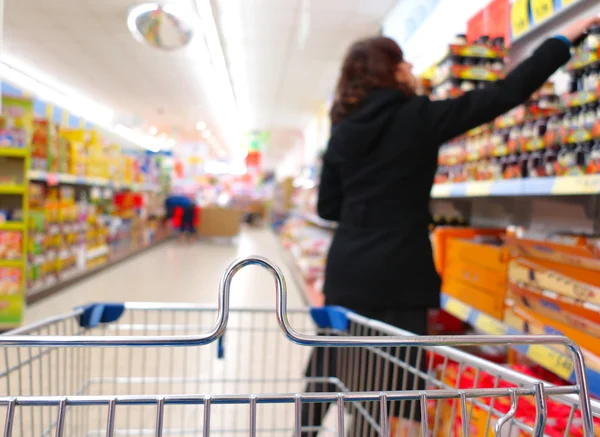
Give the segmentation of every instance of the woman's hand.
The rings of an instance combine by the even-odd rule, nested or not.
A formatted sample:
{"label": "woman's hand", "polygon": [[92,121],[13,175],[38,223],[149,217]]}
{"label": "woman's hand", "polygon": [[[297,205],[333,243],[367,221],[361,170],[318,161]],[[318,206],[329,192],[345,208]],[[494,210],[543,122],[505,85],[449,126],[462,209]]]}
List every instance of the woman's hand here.
{"label": "woman's hand", "polygon": [[596,16],[580,20],[565,28],[560,34],[568,38],[572,42],[574,42],[581,38],[586,31],[592,26],[600,23],[600,17]]}

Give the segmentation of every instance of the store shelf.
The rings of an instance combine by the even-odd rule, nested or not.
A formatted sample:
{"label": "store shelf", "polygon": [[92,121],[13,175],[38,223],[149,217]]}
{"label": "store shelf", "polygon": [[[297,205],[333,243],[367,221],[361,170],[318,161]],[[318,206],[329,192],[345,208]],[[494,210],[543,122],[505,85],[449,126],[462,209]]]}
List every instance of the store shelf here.
{"label": "store shelf", "polygon": [[[522,335],[523,333],[481,312],[461,301],[442,293],[441,302],[442,309],[463,321],[469,324],[485,334],[494,335]],[[511,347],[526,356],[531,360],[553,373],[566,380],[575,381],[575,376],[571,356],[545,345],[513,345]],[[600,396],[600,373],[592,369],[588,368],[587,375],[591,393],[596,396]]]}
{"label": "store shelf", "polygon": [[90,277],[122,262],[144,253],[170,240],[170,236],[165,238],[162,238],[146,246],[137,250],[131,251],[112,260],[99,266],[75,273],[65,280],[59,281],[45,288],[27,292],[26,299],[27,304],[31,304],[39,301],[47,297],[57,293],[72,285]]}
{"label": "store shelf", "polygon": [[6,222],[1,224],[0,225],[0,231],[24,231],[25,227],[24,223],[20,222]]}
{"label": "store shelf", "polygon": [[556,12],[543,21],[533,26],[517,38],[511,41],[511,48],[521,46],[534,39],[543,33],[551,32],[554,25],[558,25],[570,15],[578,11],[584,10],[587,6],[591,7],[597,4],[597,0],[575,0],[569,4],[555,11]]}
{"label": "store shelf", "polygon": [[337,229],[338,225],[336,222],[333,222],[322,219],[318,216],[314,214],[304,213],[298,215],[304,220],[313,225],[324,229],[333,230]]}
{"label": "store shelf", "polygon": [[280,247],[282,256],[294,281],[299,289],[301,290],[303,299],[308,306],[313,307],[322,307],[324,304],[324,295],[319,291],[310,285],[306,283],[302,274],[295,260],[290,251],[285,248],[280,241]]}
{"label": "store shelf", "polygon": [[13,148],[0,148],[0,157],[17,158],[25,158],[27,155],[27,150],[25,149]]}
{"label": "store shelf", "polygon": [[9,267],[20,268],[24,266],[24,261],[21,259],[20,261],[19,259],[15,260],[6,260],[0,259],[0,267]]}
{"label": "store shelf", "polygon": [[27,173],[30,180],[47,182],[54,185],[61,183],[66,184],[70,184],[94,186],[105,187],[116,189],[129,189],[135,191],[152,191],[156,192],[160,191],[160,186],[153,184],[134,184],[114,183],[108,180],[102,178],[84,177],[61,173],[50,173],[42,171],[31,170]]}
{"label": "store shelf", "polygon": [[88,250],[86,253],[86,259],[88,260],[92,260],[109,254],[109,247],[105,245],[103,246],[98,247]]}
{"label": "store shelf", "polygon": [[9,195],[23,195],[25,192],[25,186],[21,185],[0,185],[0,194]]}
{"label": "store shelf", "polygon": [[482,181],[478,182],[438,184],[434,185],[431,194],[432,198],[442,199],[447,198],[486,197],[492,196],[496,197],[509,196],[549,196],[572,195],[587,195],[600,194],[600,175],[587,175],[585,176],[578,176],[534,178],[496,181]]}

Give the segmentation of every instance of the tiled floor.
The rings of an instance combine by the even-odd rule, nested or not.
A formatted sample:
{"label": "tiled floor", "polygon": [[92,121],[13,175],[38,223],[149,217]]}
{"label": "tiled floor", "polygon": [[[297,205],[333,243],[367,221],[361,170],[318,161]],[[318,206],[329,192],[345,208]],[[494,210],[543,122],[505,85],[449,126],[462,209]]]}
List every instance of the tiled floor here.
{"label": "tiled floor", "polygon": [[[222,274],[229,264],[241,256],[260,255],[268,258],[282,269],[287,279],[289,308],[303,307],[304,303],[299,290],[282,258],[279,243],[269,230],[245,230],[236,245],[207,243],[168,243],[105,271],[58,294],[29,307],[26,312],[25,323],[64,313],[76,306],[93,302],[137,301],[152,302],[189,302],[211,304],[217,304],[218,285]],[[240,272],[234,281],[231,299],[232,307],[265,307],[275,309],[275,293],[272,279],[268,273],[257,267],[249,267]]]}

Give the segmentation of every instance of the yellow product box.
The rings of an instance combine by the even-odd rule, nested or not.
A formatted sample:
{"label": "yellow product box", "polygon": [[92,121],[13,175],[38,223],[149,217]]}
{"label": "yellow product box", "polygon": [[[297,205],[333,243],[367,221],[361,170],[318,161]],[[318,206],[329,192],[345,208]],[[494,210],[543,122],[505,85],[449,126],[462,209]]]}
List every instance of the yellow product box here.
{"label": "yellow product box", "polygon": [[535,313],[539,313],[543,316],[591,334],[600,337],[600,312],[597,307],[592,306],[558,294],[553,292],[545,291],[513,283],[509,283],[509,291],[507,295],[507,302],[513,302],[520,306],[528,308]]}
{"label": "yellow product box", "polygon": [[[589,283],[574,279],[573,277],[565,273],[566,266],[553,269],[546,267],[539,262],[534,262],[523,259],[518,259],[511,262],[508,269],[508,278],[511,282],[524,285],[538,289],[551,291],[576,300],[581,301],[595,305],[600,305],[600,288]],[[597,273],[586,271],[594,275]]]}
{"label": "yellow product box", "polygon": [[[507,307],[504,317],[504,322],[508,325],[519,331],[532,334],[556,334],[563,335],[571,339],[590,354],[594,356],[597,362],[600,356],[600,337],[588,332],[579,330],[577,326],[570,326],[547,317],[519,304],[514,303],[509,307]],[[557,350],[560,350],[560,346],[557,346]],[[565,378],[565,375],[558,375]]]}
{"label": "yellow product box", "polygon": [[538,240],[524,239],[517,238],[513,236],[508,236],[506,241],[513,255],[535,260],[544,260],[558,264],[564,265],[568,265],[585,269],[600,271],[600,252],[594,240],[577,236],[569,237],[565,237],[559,242]]}

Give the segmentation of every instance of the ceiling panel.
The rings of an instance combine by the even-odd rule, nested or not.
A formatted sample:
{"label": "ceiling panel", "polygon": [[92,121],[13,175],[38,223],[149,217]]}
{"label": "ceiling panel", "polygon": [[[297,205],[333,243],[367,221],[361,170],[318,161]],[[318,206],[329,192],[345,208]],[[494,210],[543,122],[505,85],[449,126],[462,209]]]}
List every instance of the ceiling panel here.
{"label": "ceiling panel", "polygon": [[[197,120],[214,121],[215,114],[208,98],[209,92],[202,68],[197,63],[199,38],[192,49],[174,53],[161,53],[139,44],[128,32],[126,18],[129,7],[143,0],[10,0],[5,3],[5,47],[8,54],[36,67],[51,78],[60,78],[64,84],[101,103],[117,109],[126,120],[136,119],[198,135],[193,128]],[[349,44],[356,39],[374,32],[396,0],[211,0],[230,72],[235,85],[246,84],[254,128],[270,129],[281,148],[297,142],[298,135],[332,89],[341,59]],[[300,28],[307,23],[308,35],[302,45]],[[308,5],[308,20],[304,23],[303,10]],[[190,7],[192,0],[176,0]]]}

